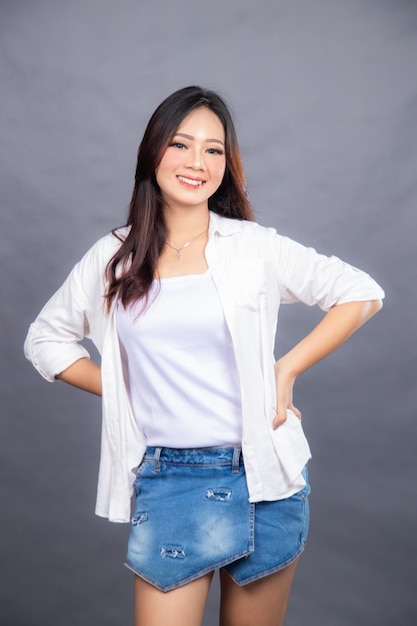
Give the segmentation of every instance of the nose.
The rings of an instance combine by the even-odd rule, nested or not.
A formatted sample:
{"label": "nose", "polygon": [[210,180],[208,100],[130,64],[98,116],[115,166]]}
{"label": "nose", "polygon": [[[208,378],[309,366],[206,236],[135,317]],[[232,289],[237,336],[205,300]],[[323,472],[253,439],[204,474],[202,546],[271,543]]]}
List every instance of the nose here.
{"label": "nose", "polygon": [[195,150],[191,155],[190,164],[193,169],[200,170],[206,170],[206,166],[203,153],[199,151]]}

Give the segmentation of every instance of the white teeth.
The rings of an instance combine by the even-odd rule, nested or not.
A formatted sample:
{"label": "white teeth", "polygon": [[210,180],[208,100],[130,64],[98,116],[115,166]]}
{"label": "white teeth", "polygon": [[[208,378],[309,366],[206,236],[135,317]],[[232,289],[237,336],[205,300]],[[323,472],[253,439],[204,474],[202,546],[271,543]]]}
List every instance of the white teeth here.
{"label": "white teeth", "polygon": [[203,182],[202,180],[196,180],[187,178],[183,176],[178,176],[178,179],[186,183],[187,184],[195,186],[201,186]]}

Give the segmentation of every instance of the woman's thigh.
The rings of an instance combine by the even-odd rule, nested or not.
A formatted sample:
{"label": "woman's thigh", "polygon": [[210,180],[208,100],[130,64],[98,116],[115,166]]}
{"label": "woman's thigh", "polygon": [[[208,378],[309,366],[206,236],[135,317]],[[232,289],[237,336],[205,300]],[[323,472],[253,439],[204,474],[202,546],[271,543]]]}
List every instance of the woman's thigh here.
{"label": "woman's thigh", "polygon": [[161,591],[139,577],[135,575],[135,626],[160,626],[164,624],[171,626],[201,626],[205,606],[213,573],[213,571],[185,585],[167,592]]}
{"label": "woman's thigh", "polygon": [[243,586],[236,584],[224,569],[220,571],[221,591],[220,626],[283,626],[291,588],[298,560],[281,570]]}

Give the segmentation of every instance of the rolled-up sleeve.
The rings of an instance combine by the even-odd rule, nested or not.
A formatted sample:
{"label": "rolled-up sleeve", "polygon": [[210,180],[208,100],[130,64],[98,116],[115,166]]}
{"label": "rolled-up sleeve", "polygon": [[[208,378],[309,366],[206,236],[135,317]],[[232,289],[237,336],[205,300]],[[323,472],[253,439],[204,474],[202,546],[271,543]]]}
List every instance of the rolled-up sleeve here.
{"label": "rolled-up sleeve", "polygon": [[90,358],[88,350],[79,343],[84,337],[90,337],[90,325],[96,327],[95,318],[100,317],[97,309],[104,307],[104,272],[106,263],[102,261],[100,252],[103,247],[101,240],[90,249],[83,258],[73,269],[63,284],[45,305],[34,322],[30,326],[24,345],[24,352],[26,356],[45,379],[51,382],[55,380],[56,376],[76,361],[84,357]]}
{"label": "rolled-up sleeve", "polygon": [[43,377],[50,382],[54,381],[56,376],[76,361],[84,357],[90,358],[89,352],[77,342],[83,338],[77,327],[74,316],[69,324],[68,315],[62,315],[63,308],[56,303],[56,295],[47,303],[36,320],[31,324],[24,345],[24,351],[26,358],[30,360],[34,366]]}
{"label": "rolled-up sleeve", "polygon": [[329,257],[319,253],[313,248],[306,247],[286,237],[276,235],[275,244],[277,252],[276,259],[279,278],[282,304],[300,301],[308,305],[317,305],[326,312],[335,305],[355,301],[380,300],[384,298],[384,292],[377,282],[364,272],[334,256]]}

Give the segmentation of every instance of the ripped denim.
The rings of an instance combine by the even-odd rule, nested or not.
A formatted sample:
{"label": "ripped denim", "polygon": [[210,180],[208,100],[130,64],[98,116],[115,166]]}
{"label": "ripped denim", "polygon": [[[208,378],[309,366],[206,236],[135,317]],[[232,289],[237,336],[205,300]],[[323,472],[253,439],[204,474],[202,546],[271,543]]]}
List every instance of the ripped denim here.
{"label": "ripped denim", "polygon": [[244,584],[281,568],[293,561],[303,551],[308,529],[308,486],[290,498],[273,502],[249,503],[243,460],[240,447],[224,448],[173,449],[149,447],[138,470],[135,484],[136,500],[129,539],[125,565],[142,578],[164,592],[185,584],[217,568],[225,568],[238,584]]}

